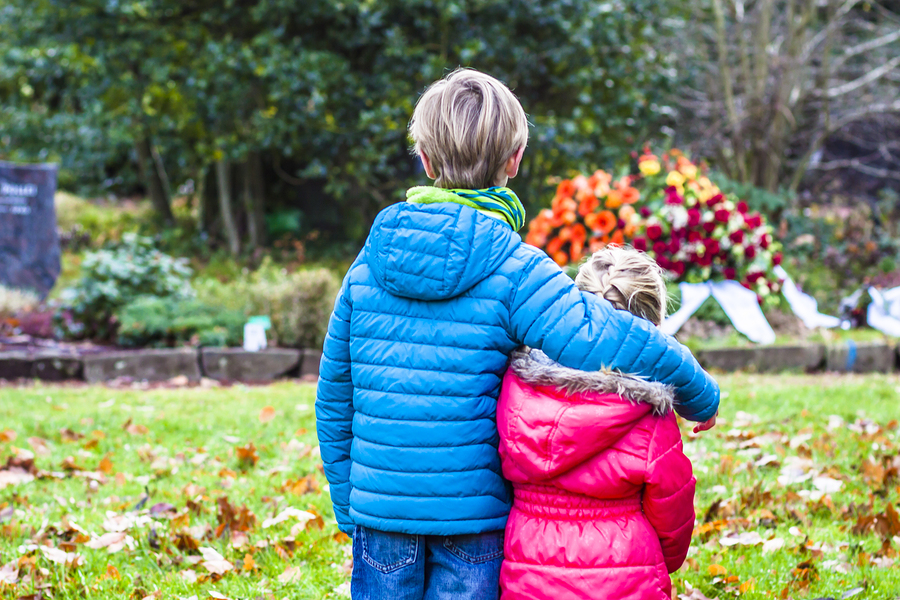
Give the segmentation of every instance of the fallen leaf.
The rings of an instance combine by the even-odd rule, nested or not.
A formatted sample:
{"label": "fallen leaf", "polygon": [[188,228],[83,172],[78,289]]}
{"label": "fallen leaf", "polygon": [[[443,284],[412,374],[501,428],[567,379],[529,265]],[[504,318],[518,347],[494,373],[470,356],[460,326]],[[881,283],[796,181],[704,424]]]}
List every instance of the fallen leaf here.
{"label": "fallen leaf", "polygon": [[180,577],[187,583],[192,584],[197,582],[198,578],[198,574],[192,569],[186,569],[179,573]]}
{"label": "fallen leaf", "polygon": [[763,543],[762,551],[763,555],[776,551],[784,547],[785,543],[784,539],[780,538],[773,538],[775,539],[768,540]]}
{"label": "fallen leaf", "polygon": [[216,600],[231,600],[230,598],[214,590],[210,590],[208,593],[210,597]]}
{"label": "fallen leaf", "polygon": [[266,529],[286,521],[291,518],[295,518],[301,521],[304,525],[309,522],[315,520],[317,516],[309,512],[300,510],[292,507],[288,507],[280,512],[277,516],[263,521],[262,528]]}
{"label": "fallen leaf", "polygon": [[200,547],[199,550],[203,558],[203,562],[199,564],[211,573],[221,575],[234,569],[233,564],[228,561],[213,548],[205,547]]}
{"label": "fallen leaf", "polygon": [[276,415],[276,411],[274,407],[270,406],[265,406],[261,411],[259,415],[259,421],[263,423],[267,423],[273,420]]}
{"label": "fallen leaf", "polygon": [[84,544],[87,548],[98,549],[107,548],[108,553],[115,553],[120,551],[125,547],[127,535],[125,531],[107,533]]}
{"label": "fallen leaf", "polygon": [[248,463],[252,466],[256,465],[259,459],[255,445],[251,442],[245,446],[235,448],[236,455],[239,461],[243,463]]}
{"label": "fallen leaf", "polygon": [[13,585],[17,583],[19,575],[19,569],[17,561],[14,560],[0,567],[0,584]]}
{"label": "fallen leaf", "polygon": [[721,576],[727,574],[727,569],[721,565],[717,564],[709,565],[707,569],[710,576]]}
{"label": "fallen leaf", "polygon": [[303,575],[301,568],[297,566],[286,568],[282,574],[278,576],[278,581],[285,584],[290,583],[297,583],[302,579]]}
{"label": "fallen leaf", "polygon": [[53,563],[71,566],[78,566],[83,563],[83,559],[79,554],[64,551],[56,548],[51,548],[44,546],[40,546],[40,550],[43,556],[48,560]]}

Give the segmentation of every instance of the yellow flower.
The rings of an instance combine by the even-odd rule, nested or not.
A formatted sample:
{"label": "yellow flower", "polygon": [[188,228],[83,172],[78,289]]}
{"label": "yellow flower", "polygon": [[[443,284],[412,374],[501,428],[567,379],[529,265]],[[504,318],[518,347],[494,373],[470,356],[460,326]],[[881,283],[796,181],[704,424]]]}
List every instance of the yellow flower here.
{"label": "yellow flower", "polygon": [[660,172],[661,168],[660,162],[654,158],[652,159],[647,159],[639,161],[639,169],[642,174],[646,176],[650,176],[658,174]]}
{"label": "yellow flower", "polygon": [[666,184],[670,186],[681,187],[685,181],[684,176],[680,172],[676,171],[671,171],[668,175],[666,179]]}
{"label": "yellow flower", "polygon": [[697,174],[697,168],[695,165],[688,163],[679,166],[679,171],[688,179],[694,179]]}

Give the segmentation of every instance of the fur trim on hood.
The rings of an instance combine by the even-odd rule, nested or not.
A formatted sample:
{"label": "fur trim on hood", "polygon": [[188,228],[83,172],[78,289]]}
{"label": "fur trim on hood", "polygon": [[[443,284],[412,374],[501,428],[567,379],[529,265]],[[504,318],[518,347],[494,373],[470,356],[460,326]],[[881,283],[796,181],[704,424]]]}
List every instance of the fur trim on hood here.
{"label": "fur trim on hood", "polygon": [[674,409],[674,387],[647,380],[640,377],[609,370],[594,372],[587,372],[565,367],[553,361],[541,351],[527,348],[513,352],[509,366],[522,381],[534,385],[554,387],[570,394],[578,394],[589,392],[618,395],[634,403],[645,403],[651,405],[655,414],[663,415]]}

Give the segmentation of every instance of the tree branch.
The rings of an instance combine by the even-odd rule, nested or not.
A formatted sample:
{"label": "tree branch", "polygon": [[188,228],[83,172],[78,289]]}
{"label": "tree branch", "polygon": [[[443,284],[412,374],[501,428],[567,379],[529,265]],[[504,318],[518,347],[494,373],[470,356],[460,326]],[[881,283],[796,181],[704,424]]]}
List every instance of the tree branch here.
{"label": "tree branch", "polygon": [[837,87],[826,90],[826,96],[830,98],[834,98],[851,92],[872,82],[891,72],[898,66],[900,66],[900,55],[890,61],[871,71],[864,76],[851,81]]}

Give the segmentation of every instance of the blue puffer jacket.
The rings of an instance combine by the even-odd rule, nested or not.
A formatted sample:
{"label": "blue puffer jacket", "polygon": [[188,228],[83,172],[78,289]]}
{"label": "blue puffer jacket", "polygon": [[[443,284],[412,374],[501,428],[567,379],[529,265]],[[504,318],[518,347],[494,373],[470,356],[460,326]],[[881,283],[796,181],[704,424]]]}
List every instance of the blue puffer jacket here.
{"label": "blue puffer jacket", "polygon": [[348,534],[356,524],[383,531],[439,535],[472,534],[504,528],[511,503],[511,493],[501,474],[495,408],[509,354],[521,344],[537,348],[562,365],[589,371],[608,366],[673,385],[681,402],[677,412],[690,420],[703,421],[715,415],[720,397],[717,384],[701,369],[688,350],[647,322],[577,289],[573,283],[545,253],[527,245],[503,222],[457,204],[417,205],[402,202],[386,209],[377,217],[364,248],[345,277],[330,323],[320,370],[316,407],[319,443],[339,528]]}

